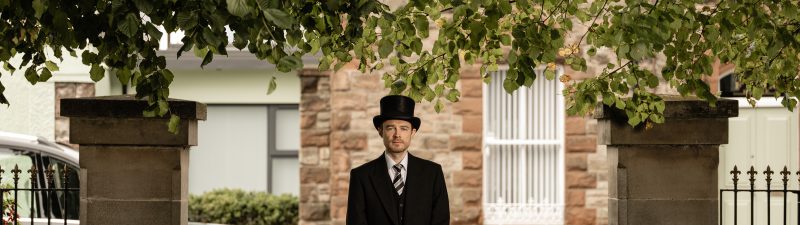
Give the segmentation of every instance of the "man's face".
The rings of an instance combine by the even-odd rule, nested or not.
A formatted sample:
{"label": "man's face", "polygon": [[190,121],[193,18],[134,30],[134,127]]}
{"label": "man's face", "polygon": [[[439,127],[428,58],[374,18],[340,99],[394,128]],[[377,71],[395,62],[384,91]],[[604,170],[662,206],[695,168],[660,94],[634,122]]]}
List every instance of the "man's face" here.
{"label": "man's face", "polygon": [[402,120],[388,120],[382,123],[382,127],[378,131],[382,138],[387,151],[389,151],[392,153],[401,153],[407,150],[410,145],[411,138],[413,137],[417,130],[413,128],[410,122]]}

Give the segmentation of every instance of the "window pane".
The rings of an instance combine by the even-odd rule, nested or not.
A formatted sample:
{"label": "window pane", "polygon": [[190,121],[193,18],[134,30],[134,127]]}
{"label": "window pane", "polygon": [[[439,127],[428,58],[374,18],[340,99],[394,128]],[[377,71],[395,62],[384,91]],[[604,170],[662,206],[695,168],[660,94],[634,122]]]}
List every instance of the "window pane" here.
{"label": "window pane", "polygon": [[279,194],[288,193],[297,196],[299,195],[299,162],[297,158],[274,158],[272,162],[273,164],[271,173],[272,177],[271,182],[272,182],[271,189],[273,194]]}
{"label": "window pane", "polygon": [[[66,171],[67,185],[68,188],[80,188],[79,183],[78,168],[69,164],[68,172],[64,169],[67,164],[63,161],[50,157],[43,157],[43,163],[47,169],[53,169],[53,184],[47,184],[48,187],[57,189],[64,188],[64,176]],[[52,212],[51,216],[54,218],[64,218],[61,211],[64,210],[64,191],[55,191],[52,192],[48,201],[50,209],[46,209],[39,217],[46,217],[46,212]],[[79,209],[79,191],[69,191],[66,193],[67,219],[78,219]],[[43,192],[38,198],[46,196]],[[44,176],[41,172],[39,176]]]}
{"label": "window pane", "polygon": [[207,110],[207,120],[198,122],[198,146],[193,147],[190,152],[189,185],[189,191],[193,194],[198,194],[220,188],[236,188],[255,191],[267,191],[267,106],[256,106],[208,105]]}
{"label": "window pane", "polygon": [[299,131],[300,123],[300,115],[298,109],[280,109],[276,111],[275,119],[276,118],[275,130],[276,150],[283,150],[298,151],[300,144],[300,129]]}
{"label": "window pane", "polygon": [[[12,190],[15,188],[13,179],[14,175],[11,171],[17,166],[21,172],[17,174],[19,179],[16,188],[22,189],[31,187],[31,176],[27,171],[32,168],[33,162],[31,153],[27,151],[13,150],[4,148],[0,148],[0,167],[5,171],[1,174],[3,179],[0,188],[7,190]],[[18,212],[16,213],[20,216],[25,217],[30,217],[30,207],[31,195],[29,191],[18,191],[16,196]],[[3,206],[5,210],[4,214],[9,212],[9,208],[13,207],[14,191],[3,192],[4,201]]]}

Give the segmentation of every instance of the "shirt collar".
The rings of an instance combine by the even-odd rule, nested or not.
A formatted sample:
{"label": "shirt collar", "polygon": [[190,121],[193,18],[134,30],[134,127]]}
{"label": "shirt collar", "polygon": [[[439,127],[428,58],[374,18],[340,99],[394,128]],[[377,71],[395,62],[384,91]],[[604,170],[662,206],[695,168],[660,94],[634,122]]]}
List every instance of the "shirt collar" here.
{"label": "shirt collar", "polygon": [[[384,153],[387,165],[387,168],[391,169],[393,166],[397,164],[397,163],[393,161],[393,160],[387,152]],[[407,151],[404,153],[405,155],[401,161],[400,162],[404,169],[407,169],[407,167],[409,155]]]}

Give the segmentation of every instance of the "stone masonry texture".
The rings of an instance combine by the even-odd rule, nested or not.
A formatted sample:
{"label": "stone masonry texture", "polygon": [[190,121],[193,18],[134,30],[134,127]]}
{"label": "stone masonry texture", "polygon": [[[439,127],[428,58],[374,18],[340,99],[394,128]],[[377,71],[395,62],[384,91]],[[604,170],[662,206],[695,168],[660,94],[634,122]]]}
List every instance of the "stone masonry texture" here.
{"label": "stone masonry texture", "polygon": [[565,225],[603,225],[608,224],[608,188],[606,158],[606,152],[604,146],[597,146],[596,120],[589,117],[567,116],[565,120],[565,184]]}
{"label": "stone masonry texture", "polygon": [[95,97],[95,88],[94,83],[83,83],[61,82],[57,82],[55,85],[55,133],[55,141],[60,143],[67,144],[76,149],[79,145],[70,143],[69,138],[69,118],[61,116],[60,111],[60,100],[64,98],[89,97]]}

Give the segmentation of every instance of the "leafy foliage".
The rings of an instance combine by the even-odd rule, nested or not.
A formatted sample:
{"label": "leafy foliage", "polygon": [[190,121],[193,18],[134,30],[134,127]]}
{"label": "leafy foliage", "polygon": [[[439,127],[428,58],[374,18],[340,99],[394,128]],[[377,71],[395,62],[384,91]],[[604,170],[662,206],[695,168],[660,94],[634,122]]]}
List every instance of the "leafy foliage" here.
{"label": "leafy foliage", "polygon": [[[774,88],[775,97],[783,97],[783,104],[790,110],[796,106],[800,88],[798,51],[800,26],[797,1],[722,0],[716,1],[699,0],[655,1],[631,0],[510,0],[413,0],[394,9],[377,0],[332,1],[198,0],[38,0],[30,1],[0,0],[0,59],[9,72],[28,66],[24,74],[31,84],[47,80],[56,68],[46,52],[59,59],[65,51],[76,56],[79,51],[84,64],[91,66],[91,78],[99,81],[105,74],[104,68],[113,68],[120,82],[136,85],[137,97],[147,99],[150,105],[145,115],[162,116],[170,112],[166,105],[172,74],[166,67],[166,59],[157,52],[159,38],[166,32],[182,31],[186,34],[180,52],[192,51],[203,59],[201,67],[213,61],[215,55],[227,55],[226,45],[249,52],[286,72],[303,67],[301,57],[308,54],[319,55],[321,70],[338,69],[352,61],[358,62],[360,71],[379,70],[389,65],[394,68],[382,78],[393,94],[404,94],[418,101],[436,102],[436,110],[441,110],[441,100],[458,101],[460,94],[456,87],[462,65],[481,63],[481,73],[496,70],[501,62],[509,67],[503,86],[510,93],[524,86],[530,87],[537,77],[533,70],[545,64],[545,79],[555,79],[556,64],[561,63],[579,71],[587,71],[587,63],[600,49],[616,52],[616,59],[594,78],[574,82],[568,75],[558,78],[569,85],[565,90],[570,114],[586,114],[599,102],[626,110],[631,125],[647,122],[662,122],[664,101],[652,91],[664,80],[684,95],[695,95],[715,105],[716,98],[703,79],[711,74],[714,61],[735,64],[751,100],[761,98],[768,87]],[[651,71],[640,67],[639,63],[660,55],[667,59],[663,71]],[[8,60],[19,54],[22,59],[21,65],[11,65]],[[578,23],[590,29],[574,38]],[[4,88],[0,83],[0,103],[9,104],[2,92]],[[226,25],[233,33],[233,43],[228,43]],[[431,26],[436,26],[437,36],[431,37]],[[433,39],[433,44],[424,44],[426,39]],[[268,92],[274,90],[273,78]]]}
{"label": "leafy foliage", "polygon": [[191,195],[189,201],[189,221],[198,222],[229,224],[256,225],[281,224],[297,224],[299,220],[299,202],[297,197],[286,194],[278,196],[265,193],[266,192],[247,192],[237,189],[219,189],[199,195]]}

